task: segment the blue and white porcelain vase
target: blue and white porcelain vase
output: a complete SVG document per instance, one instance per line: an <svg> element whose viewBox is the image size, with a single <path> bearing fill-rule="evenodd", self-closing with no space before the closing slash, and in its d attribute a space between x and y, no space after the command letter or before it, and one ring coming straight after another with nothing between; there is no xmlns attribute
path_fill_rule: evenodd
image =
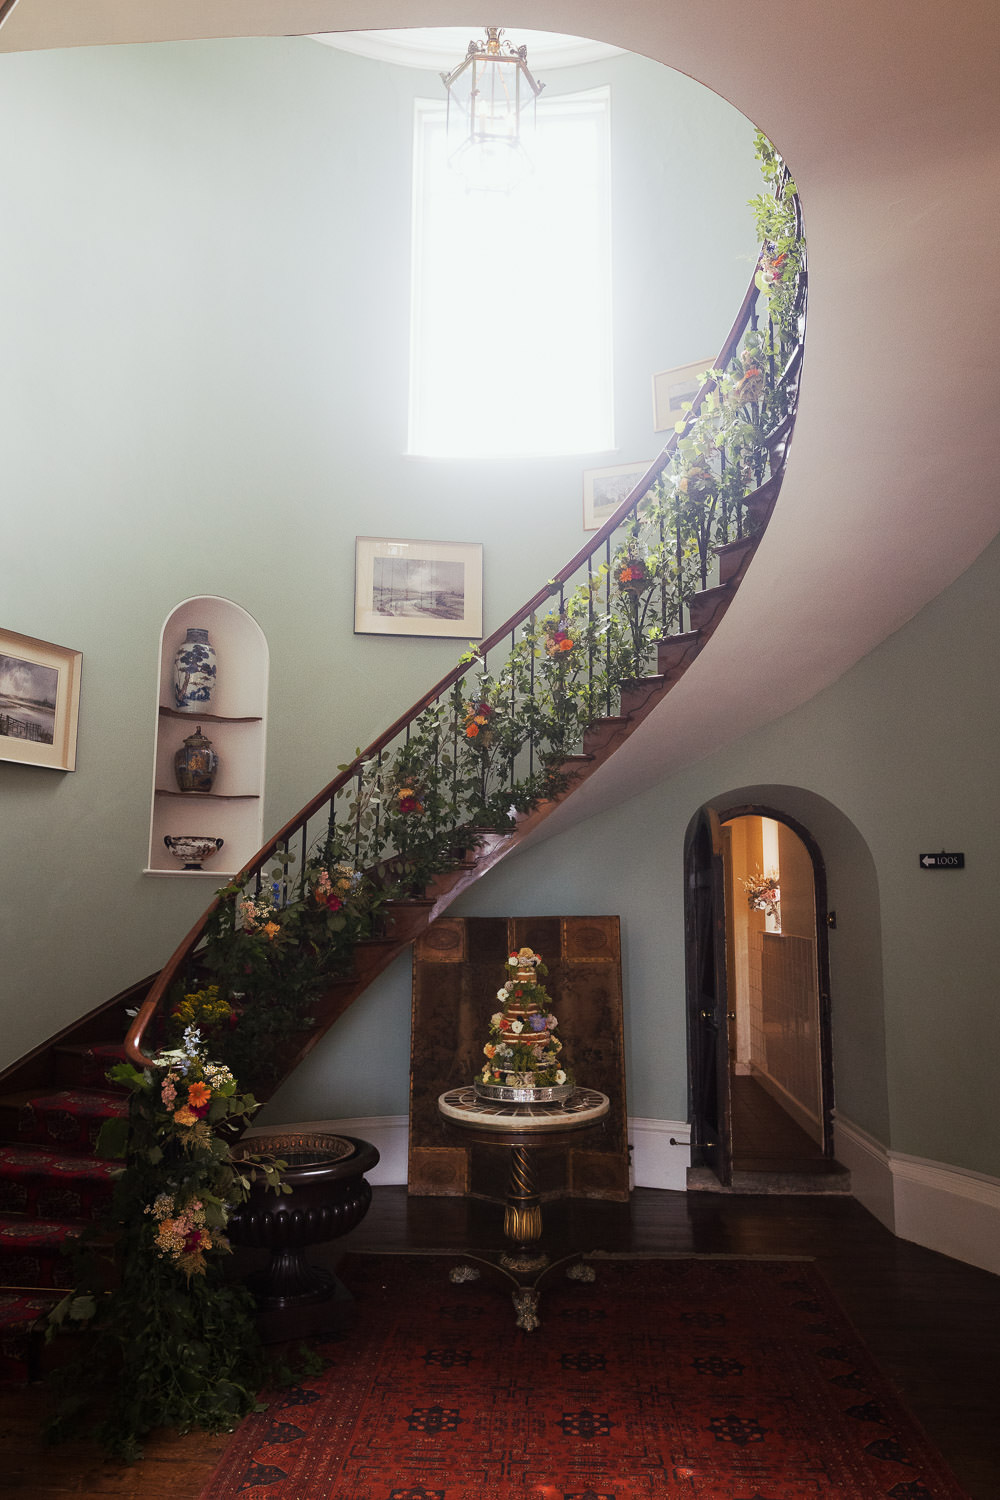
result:
<svg viewBox="0 0 1000 1500"><path fill-rule="evenodd" d="M216 679L216 654L209 640L207 628L189 627L186 633L186 640L178 647L174 664L174 707L180 711L203 711L209 703Z"/></svg>

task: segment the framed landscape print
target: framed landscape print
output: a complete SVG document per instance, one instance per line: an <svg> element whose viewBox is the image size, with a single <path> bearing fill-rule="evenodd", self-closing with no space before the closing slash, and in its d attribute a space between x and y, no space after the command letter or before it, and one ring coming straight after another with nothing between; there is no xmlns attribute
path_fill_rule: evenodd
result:
<svg viewBox="0 0 1000 1500"><path fill-rule="evenodd" d="M673 430L676 423L684 417L683 403L692 401L702 384L700 377L701 373L714 367L714 360L710 358L661 372L653 375L653 431Z"/></svg>
<svg viewBox="0 0 1000 1500"><path fill-rule="evenodd" d="M597 530L614 512L649 468L651 460L584 471L584 511L583 530Z"/></svg>
<svg viewBox="0 0 1000 1500"><path fill-rule="evenodd" d="M75 769L82 653L10 631L0 629L0 759L68 771Z"/></svg>
<svg viewBox="0 0 1000 1500"><path fill-rule="evenodd" d="M482 637L482 585L483 551L482 544L428 541L413 539L360 537L356 538L355 633L447 637L469 640Z"/></svg>

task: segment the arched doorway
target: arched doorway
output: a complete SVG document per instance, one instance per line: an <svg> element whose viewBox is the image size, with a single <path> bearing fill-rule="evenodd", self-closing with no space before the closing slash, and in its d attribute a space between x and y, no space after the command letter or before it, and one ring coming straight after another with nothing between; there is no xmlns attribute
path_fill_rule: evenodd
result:
<svg viewBox="0 0 1000 1500"><path fill-rule="evenodd" d="M707 1167L722 1183L767 1173L828 1178L838 1169L833 1159L831 1029L825 866L818 846L808 831L788 815L767 805L746 804L701 810L690 826L685 853L686 869L689 1066L693 1167Z"/></svg>

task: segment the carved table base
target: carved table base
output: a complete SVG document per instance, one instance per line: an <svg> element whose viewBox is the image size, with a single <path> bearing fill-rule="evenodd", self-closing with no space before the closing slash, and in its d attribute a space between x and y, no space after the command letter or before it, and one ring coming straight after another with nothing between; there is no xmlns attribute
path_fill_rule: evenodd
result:
<svg viewBox="0 0 1000 1500"><path fill-rule="evenodd" d="M577 1089L565 1103L523 1106L478 1101L472 1089L455 1089L440 1096L438 1108L453 1128L474 1129L478 1138L509 1146L510 1172L502 1227L508 1248L493 1256L469 1255L467 1259L500 1276L513 1286L512 1297L517 1327L528 1333L540 1327L539 1304L542 1282L566 1265L568 1277L584 1282L594 1281L594 1269L584 1264L578 1251L552 1262L540 1247L543 1229L542 1210L530 1154L530 1145L562 1145L564 1136L598 1125L610 1108L607 1096L592 1090ZM464 1265L454 1268L449 1277L455 1283L476 1279L480 1273L474 1266Z"/></svg>

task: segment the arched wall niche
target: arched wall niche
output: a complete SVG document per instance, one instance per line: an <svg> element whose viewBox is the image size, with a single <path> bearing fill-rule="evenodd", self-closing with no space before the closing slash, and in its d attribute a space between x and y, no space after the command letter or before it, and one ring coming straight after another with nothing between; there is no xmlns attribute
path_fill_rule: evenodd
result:
<svg viewBox="0 0 1000 1500"><path fill-rule="evenodd" d="M201 595L182 600L168 615L161 632L159 647L149 852L146 873L220 880L237 872L261 847L269 654L265 635L255 619L240 605L219 596ZM217 675L208 704L180 711L174 706L173 678L175 654L192 627L206 630L217 659ZM199 726L210 741L220 763L210 792L180 791L174 773L174 755ZM203 870L185 869L164 843L165 837L192 836L223 839L223 845L206 860Z"/></svg>
<svg viewBox="0 0 1000 1500"><path fill-rule="evenodd" d="M769 814L788 821L801 838L805 834L821 856L826 875L826 909L836 912L836 928L829 931L830 998L836 1114L887 1145L891 1143L887 1076L880 903L877 871L868 845L852 821L831 802L805 788L778 784L741 786L712 796L707 803L722 820L746 809L769 810Z"/></svg>

